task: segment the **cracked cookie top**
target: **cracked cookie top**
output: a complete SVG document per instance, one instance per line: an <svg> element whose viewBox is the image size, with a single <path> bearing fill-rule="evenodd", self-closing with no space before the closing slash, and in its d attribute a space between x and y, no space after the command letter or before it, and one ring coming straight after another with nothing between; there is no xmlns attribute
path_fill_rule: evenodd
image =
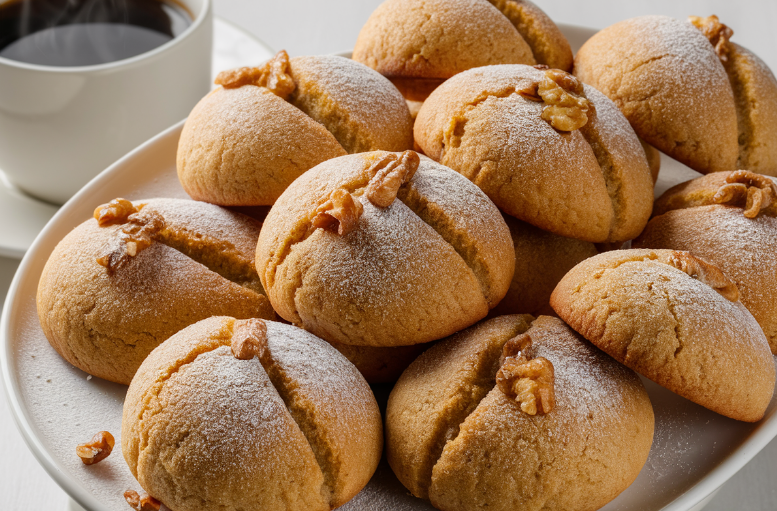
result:
<svg viewBox="0 0 777 511"><path fill-rule="evenodd" d="M661 151L702 173L730 170L736 166L738 156L737 117L733 92L726 72L714 47L703 33L692 24L665 16L641 16L616 23L592 36L576 54L574 67L576 76L602 92L615 102L641 138Z"/></svg>
<svg viewBox="0 0 777 511"><path fill-rule="evenodd" d="M769 346L762 330L751 314L738 300L738 292L735 284L715 266L684 251L634 249L614 251L601 254L580 263L563 278L551 295L551 305L561 318L587 339L622 363L672 391L720 414L740 420L754 422L762 417L774 391L775 371Z"/></svg>
<svg viewBox="0 0 777 511"><path fill-rule="evenodd" d="M122 427L122 451L129 468L145 491L172 509L187 511L206 509L281 509L290 501L300 508L321 511L337 508L355 496L370 479L381 457L382 429L380 413L371 390L354 366L329 344L300 329L278 322L214 317L199 322L177 333L149 355L131 384L125 400ZM255 339L255 350L246 350L246 338Z"/></svg>
<svg viewBox="0 0 777 511"><path fill-rule="evenodd" d="M402 154L374 152L329 160L304 174L287 189L266 218L257 247L257 269L275 309L284 318L330 341L353 345L386 346L412 345L438 339L468 326L485 316L506 294L514 270L515 258L509 231L497 208L478 188L448 168L409 151ZM333 194L342 195L343 213L348 229L333 229L321 215L330 216L336 206Z"/></svg>
<svg viewBox="0 0 777 511"><path fill-rule="evenodd" d="M417 497L428 499L439 509L536 509L598 509L626 488L636 477L647 458L652 441L655 420L648 395L636 374L592 346L557 318L514 315L490 319L437 343L409 366L392 391L386 411L387 458L398 479ZM517 401L512 391L537 391L538 399ZM536 367L515 367L511 362L524 355ZM593 466L600 477L589 478ZM535 378L513 378L509 376L539 376Z"/></svg>
<svg viewBox="0 0 777 511"><path fill-rule="evenodd" d="M774 282L774 276L777 269L777 199L775 178L741 170L730 172L717 172L682 183L666 191L655 203L653 217L639 237L634 240L632 246L638 248L687 250L715 264L736 282L741 300L761 326L769 342L773 354L777 354L777 288Z"/></svg>
<svg viewBox="0 0 777 511"><path fill-rule="evenodd" d="M391 80L409 100L422 101L437 87L447 79L465 70L494 64L543 64L566 71L571 70L572 52L568 42L556 25L542 10L527 0L390 0L380 5L372 14L362 29L354 47L353 58L376 70Z"/></svg>
<svg viewBox="0 0 777 511"><path fill-rule="evenodd" d="M623 242L636 236L648 220L653 197L653 185L645 153L635 133L614 104L601 93L561 71L522 65L498 65L469 70L457 75L438 88L426 101L419 112L414 129L415 142L431 158L459 172L481 188L505 213L555 234L592 242Z"/></svg>
<svg viewBox="0 0 777 511"><path fill-rule="evenodd" d="M368 67L349 59L328 55L289 58L284 50L262 66L227 71L220 73L215 83L223 85L203 98L192 111L182 131L177 154L178 176L184 189L192 198L226 206L249 206L272 205L288 185L304 172L325 160L346 154L377 150L401 151L412 148L412 119L407 104L398 90L387 79Z"/></svg>
<svg viewBox="0 0 777 511"><path fill-rule="evenodd" d="M442 82L458 73L471 68L502 63L517 63L536 64L531 49L508 19L486 0L390 0L381 4L372 14L362 29L355 44L353 58L389 78L408 99L422 101Z"/></svg>
<svg viewBox="0 0 777 511"><path fill-rule="evenodd" d="M74 229L55 248L45 266L38 286L37 306L42 328L51 345L69 362L90 374L127 385L145 357L161 342L188 325L210 316L228 314L242 318L275 318L254 266L255 247L261 224L251 218L210 204L178 199L150 199L132 202L118 199L97 209L95 216Z"/></svg>

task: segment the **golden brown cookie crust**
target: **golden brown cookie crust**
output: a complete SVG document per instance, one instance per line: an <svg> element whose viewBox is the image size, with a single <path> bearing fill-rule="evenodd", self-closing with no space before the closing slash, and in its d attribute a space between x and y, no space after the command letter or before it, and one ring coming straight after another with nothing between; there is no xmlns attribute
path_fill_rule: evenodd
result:
<svg viewBox="0 0 777 511"><path fill-rule="evenodd" d="M143 211L160 213L166 224L158 239L113 272L97 263L97 259L116 247L122 224L99 228L96 220L90 219L76 228L57 245L43 270L37 292L37 306L42 328L53 347L69 362L90 374L127 385L144 359L156 346L181 329L201 319L220 314L231 314L241 318L274 318L274 313L254 270L254 245L259 234L260 224L250 218L208 204L172 199L151 199L135 202L136 206L146 204Z"/></svg>
<svg viewBox="0 0 777 511"><path fill-rule="evenodd" d="M550 295L563 276L578 263L597 254L597 249L592 243L559 236L542 230L529 224L505 215L504 219L509 227L514 246L516 263L514 275L506 296L488 315L492 317L508 314L519 314L526 313L534 315L553 313L549 305Z"/></svg>
<svg viewBox="0 0 777 511"><path fill-rule="evenodd" d="M232 89L216 89L202 99L194 108L184 126L179 143L177 158L178 175L183 188L192 198L220 205L243 206L272 205L289 184L304 172L325 160L346 154L333 135L312 118L263 87L247 85Z"/></svg>
<svg viewBox="0 0 777 511"><path fill-rule="evenodd" d="M475 183L506 213L558 235L594 242L623 241L633 238L642 230L649 217L652 200L652 183L644 152L628 123L606 97L588 87L583 88L590 104L588 119L582 129L560 132L542 117L548 105L531 95L547 76L546 71L520 65L502 65L469 70L450 79L427 99L418 115L414 128L416 142L426 155L456 170Z"/></svg>
<svg viewBox="0 0 777 511"><path fill-rule="evenodd" d="M354 49L353 58L391 79L407 99L422 101L439 83L466 69L500 63L535 63L530 48L507 18L485 0L388 0L380 5L372 14L358 36ZM421 79L419 84L414 85L415 79Z"/></svg>
<svg viewBox="0 0 777 511"><path fill-rule="evenodd" d="M735 173L724 172L705 176L677 186L667 191L656 203L657 215L648 224L643 232L634 242L634 248L687 250L711 262L723 270L736 284L740 292L741 301L753 315L763 329L773 353L777 355L777 294L774 283L777 272L777 261L774 254L777 249L777 219L772 207L759 213L752 219L745 215L746 202L736 205L716 204L714 199L719 190L729 184L726 180Z"/></svg>
<svg viewBox="0 0 777 511"><path fill-rule="evenodd" d="M481 323L434 346L409 367L392 391L387 411L387 452L390 464L401 481L415 495L429 499L438 509L532 509L544 506L555 509L598 509L632 483L647 458L652 440L654 421L651 403L637 376L587 343L556 318L542 317L530 324L531 316L504 316ZM494 378L505 342L525 332L532 340L538 355L549 360L555 368L556 405L548 414L529 415L495 386Z"/></svg>
<svg viewBox="0 0 777 511"><path fill-rule="evenodd" d="M690 23L663 16L643 16L620 22L601 31L588 40L576 55L574 67L576 76L605 94L619 107L640 137L663 152L702 173L735 169L738 155L737 120L734 98L727 75L713 47L704 35Z"/></svg>
<svg viewBox="0 0 777 511"><path fill-rule="evenodd" d="M528 0L488 0L504 14L516 28L524 40L528 43L537 64L541 64L564 71L571 72L573 61L573 55L570 45L555 23L536 5Z"/></svg>
<svg viewBox="0 0 777 511"><path fill-rule="evenodd" d="M287 190L267 217L257 248L257 269L272 302L281 316L327 340L346 344L388 347L424 343L449 335L481 319L507 292L514 267L514 256L507 227L493 204L475 187L453 172L427 159L423 160L409 183L399 189L398 198L387 207L376 207L364 194L371 177L370 166L390 155L381 151L331 160L306 173ZM342 235L320 228L311 228L316 211L337 188L347 190L361 206L362 212L353 231Z"/></svg>
<svg viewBox="0 0 777 511"><path fill-rule="evenodd" d="M260 357L238 361L229 347L243 322L226 317L214 317L198 323L177 334L148 357L129 389L125 402L122 430L122 450L128 465L144 489L170 507L184 511L207 508L242 509L334 509L353 497L369 480L379 461L382 443L380 414L371 391L356 369L324 341L288 325L267 321L267 351Z"/></svg>
<svg viewBox="0 0 777 511"><path fill-rule="evenodd" d="M607 252L583 261L563 278L551 296L551 305L561 318L582 335L617 360L666 388L720 414L739 420L754 422L761 418L772 396L775 379L774 365L766 338L754 318L739 301L736 286L716 267L703 261L698 263L704 271L678 269L684 261L700 261L687 253L668 250L633 250ZM704 275L716 277L712 281ZM715 290L708 283L718 286Z"/></svg>
<svg viewBox="0 0 777 511"><path fill-rule="evenodd" d="M292 58L290 71L296 87L288 101L326 127L349 154L376 150L397 151L412 149L413 140L412 131L413 122L407 104L399 91L385 78L373 70L350 59L337 56L319 55Z"/></svg>
<svg viewBox="0 0 777 511"><path fill-rule="evenodd" d="M777 176L777 139L774 135L774 127L777 123L777 81L768 66L757 56L742 46L729 42L727 59L724 64L734 94L737 110L739 151L737 167L772 176Z"/></svg>

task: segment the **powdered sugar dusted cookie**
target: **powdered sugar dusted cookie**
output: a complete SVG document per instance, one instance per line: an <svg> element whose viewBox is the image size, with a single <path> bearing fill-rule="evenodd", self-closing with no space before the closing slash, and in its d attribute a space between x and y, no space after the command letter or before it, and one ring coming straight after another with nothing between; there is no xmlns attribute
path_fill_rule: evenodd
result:
<svg viewBox="0 0 777 511"><path fill-rule="evenodd" d="M754 422L762 417L774 391L775 369L768 343L758 323L740 301L737 286L717 267L687 252L668 250L643 250L634 249L608 252L583 261L563 278L551 296L551 305L559 316L580 334L613 357L641 374L674 392L718 413L740 420Z"/></svg>
<svg viewBox="0 0 777 511"><path fill-rule="evenodd" d="M331 510L352 499L370 479L381 456L382 430L380 414L372 392L355 367L327 343L295 327L268 321L213 317L190 326L169 339L145 360L127 392L122 425L122 450L128 466L144 490L170 508L183 511L208 509L253 510Z"/></svg>
<svg viewBox="0 0 777 511"><path fill-rule="evenodd" d="M387 454L390 465L402 483L416 496L430 500L435 507L446 510L598 509L630 485L647 459L653 437L654 419L651 403L638 376L587 342L556 317L502 316L476 325L438 343L418 358L403 374L391 394L386 415Z"/></svg>
<svg viewBox="0 0 777 511"><path fill-rule="evenodd" d="M514 253L509 231L496 207L479 189L457 173L411 151L400 154L381 152L366 153L329 160L303 175L286 190L266 218L257 247L257 269L275 309L282 317L325 339L344 344L375 346L394 346L418 344L445 337L480 320L506 294L514 269Z"/></svg>

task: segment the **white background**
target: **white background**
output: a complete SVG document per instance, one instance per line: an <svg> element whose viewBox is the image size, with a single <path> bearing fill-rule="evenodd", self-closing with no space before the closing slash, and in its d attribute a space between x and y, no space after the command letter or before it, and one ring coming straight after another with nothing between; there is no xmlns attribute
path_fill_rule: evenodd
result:
<svg viewBox="0 0 777 511"><path fill-rule="evenodd" d="M275 49L286 49L291 56L321 53L332 53L351 49L361 27L380 0L305 0L272 2L255 0L214 0L216 14L254 34ZM772 69L777 69L777 0L651 0L535 0L555 21L601 28L626 18L646 14L665 14L679 18L717 14L722 21L734 29L734 41L750 49L763 58ZM0 397L0 509L15 511L64 511L67 497L35 462L16 429L2 393ZM705 511L772 511L777 509L777 440L773 442L727 483ZM0 257L0 305L5 295L18 262Z"/></svg>

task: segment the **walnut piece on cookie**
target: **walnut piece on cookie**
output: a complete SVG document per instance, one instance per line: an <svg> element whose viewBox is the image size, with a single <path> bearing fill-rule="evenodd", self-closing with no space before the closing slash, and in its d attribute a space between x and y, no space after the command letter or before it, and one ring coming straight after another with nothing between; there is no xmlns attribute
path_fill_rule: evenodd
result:
<svg viewBox="0 0 777 511"><path fill-rule="evenodd" d="M631 126L615 104L600 92L562 71L522 65L498 65L467 70L451 78L432 93L421 107L414 128L415 141L427 156L459 172L478 186L505 213L554 234L595 243L627 241L637 236L649 219L653 198L653 184L645 152Z"/></svg>
<svg viewBox="0 0 777 511"><path fill-rule="evenodd" d="M630 249L607 252L586 260L576 266L561 280L551 296L551 305L561 319L594 344L620 362L668 389L715 412L742 421L755 422L762 417L774 391L775 370L768 342L758 323L744 305L737 300L737 286L715 266L688 253L669 250Z"/></svg>
<svg viewBox="0 0 777 511"><path fill-rule="evenodd" d="M214 315L229 314L242 318L274 319L275 315L256 272L254 256L261 223L247 216L205 203L175 199L150 199L131 202L118 199L98 208L95 217L82 223L61 240L48 259L41 275L36 298L38 314L42 329L52 346L70 363L92 375L126 385L147 355L158 345L176 332L192 323Z"/></svg>
<svg viewBox="0 0 777 511"><path fill-rule="evenodd" d="M218 508L257 511L272 509L332 510L354 497L368 483L380 460L383 441L381 416L372 391L354 366L332 346L297 327L270 321L242 320L221 316L205 319L176 333L147 357L129 387L124 404L121 441L125 461L143 489L176 511L198 511ZM247 337L264 337L262 356L235 357L234 346Z"/></svg>
<svg viewBox="0 0 777 511"><path fill-rule="evenodd" d="M649 397L637 375L593 346L557 318L515 315L492 318L445 339L426 351L404 372L391 393L386 412L386 445L388 462L401 482L417 497L428 499L438 509L571 509L590 511L600 508L631 484L647 459L653 437L654 417ZM555 402L551 410L546 409L542 381L517 379L531 397L519 404L500 385L499 373L523 357L529 357L527 376L538 376L552 385ZM531 405L544 409L532 415ZM600 477L588 477L593 469Z"/></svg>
<svg viewBox="0 0 777 511"><path fill-rule="evenodd" d="M387 347L416 345L445 337L482 319L506 294L516 264L509 230L494 204L478 188L457 173L411 151L392 153L378 151L332 159L306 172L286 190L265 219L256 251L257 269L272 304L281 317L331 342L358 346ZM335 203L342 199L342 208Z"/></svg>

